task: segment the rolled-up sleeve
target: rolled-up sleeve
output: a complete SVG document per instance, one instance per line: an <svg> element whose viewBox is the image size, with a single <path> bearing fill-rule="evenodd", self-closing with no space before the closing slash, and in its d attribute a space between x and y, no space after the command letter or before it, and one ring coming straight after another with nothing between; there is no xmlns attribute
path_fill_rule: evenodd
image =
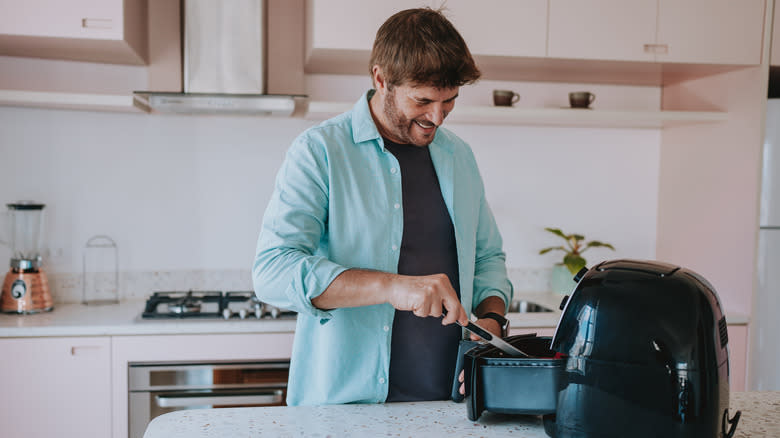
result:
<svg viewBox="0 0 780 438"><path fill-rule="evenodd" d="M332 317L331 312L321 310L311 305L311 300L321 294L339 274L348 268L331 261L319 251L321 241L327 233L328 209L328 164L326 150L304 136L300 136L291 146L277 176L274 191L264 216L253 267L253 285L259 299L272 305L311 315L326 321Z"/></svg>
<svg viewBox="0 0 780 438"><path fill-rule="evenodd" d="M474 296L472 302L472 311L475 311L477 307L482 301L491 296L498 296L504 300L506 312L513 295L513 288L508 279L505 262L506 257L502 247L502 239L493 215L483 194L480 201L479 207L475 254L474 289Z"/></svg>

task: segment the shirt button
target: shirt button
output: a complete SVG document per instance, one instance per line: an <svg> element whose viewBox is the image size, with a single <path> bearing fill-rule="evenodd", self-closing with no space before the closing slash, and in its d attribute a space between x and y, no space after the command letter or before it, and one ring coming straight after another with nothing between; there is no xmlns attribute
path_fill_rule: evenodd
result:
<svg viewBox="0 0 780 438"><path fill-rule="evenodd" d="M392 247L391 247L393 251L397 250L398 249L397 245L392 245Z"/></svg>
<svg viewBox="0 0 780 438"><path fill-rule="evenodd" d="M390 328L388 325L385 325L383 328L384 331L387 332L391 329Z"/></svg>
<svg viewBox="0 0 780 438"><path fill-rule="evenodd" d="M391 168L390 172L393 174L396 174L397 172L397 168Z"/></svg>
<svg viewBox="0 0 780 438"><path fill-rule="evenodd" d="M382 384L386 383L385 382L385 378L381 377L379 379L379 383Z"/></svg>
<svg viewBox="0 0 780 438"><path fill-rule="evenodd" d="M400 208L400 204L399 203L395 203L394 206L395 209L399 209Z"/></svg>

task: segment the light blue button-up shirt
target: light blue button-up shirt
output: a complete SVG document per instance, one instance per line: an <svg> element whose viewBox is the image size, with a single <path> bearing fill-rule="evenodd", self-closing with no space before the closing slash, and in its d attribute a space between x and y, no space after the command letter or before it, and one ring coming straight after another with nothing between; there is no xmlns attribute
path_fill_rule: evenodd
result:
<svg viewBox="0 0 780 438"><path fill-rule="evenodd" d="M291 361L287 398L288 405L310 405L360 402L369 403L384 402L387 394L394 307L386 304L323 311L313 306L310 301L321 294L339 274L352 267L396 273L403 230L401 173L396 158L386 149L369 110L368 101L373 92L369 91L347 112L307 130L294 140L278 173L275 188L264 217L253 268L254 289L262 301L299 312ZM457 249L462 305L470 313L488 296L499 296L508 304L512 296L512 287L507 277L502 240L485 197L483 183L473 154L468 145L446 129L439 128L429 148L445 202L454 226Z"/></svg>

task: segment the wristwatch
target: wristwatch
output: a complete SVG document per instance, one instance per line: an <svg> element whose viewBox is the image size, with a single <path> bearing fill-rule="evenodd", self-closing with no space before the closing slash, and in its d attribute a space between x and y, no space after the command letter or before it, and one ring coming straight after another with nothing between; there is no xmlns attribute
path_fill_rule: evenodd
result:
<svg viewBox="0 0 780 438"><path fill-rule="evenodd" d="M501 336L502 338L507 336L509 328L509 321L503 316L497 313L493 312L489 312L482 315L479 319L493 319L498 323L501 328Z"/></svg>

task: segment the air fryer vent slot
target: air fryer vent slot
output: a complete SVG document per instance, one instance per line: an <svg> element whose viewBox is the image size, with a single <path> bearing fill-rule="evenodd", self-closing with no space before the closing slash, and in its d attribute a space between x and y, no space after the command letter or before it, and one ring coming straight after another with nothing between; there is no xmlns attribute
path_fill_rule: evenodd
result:
<svg viewBox="0 0 780 438"><path fill-rule="evenodd" d="M728 335L727 324L725 316L724 316L718 321L720 340L721 348L725 348L728 343Z"/></svg>

